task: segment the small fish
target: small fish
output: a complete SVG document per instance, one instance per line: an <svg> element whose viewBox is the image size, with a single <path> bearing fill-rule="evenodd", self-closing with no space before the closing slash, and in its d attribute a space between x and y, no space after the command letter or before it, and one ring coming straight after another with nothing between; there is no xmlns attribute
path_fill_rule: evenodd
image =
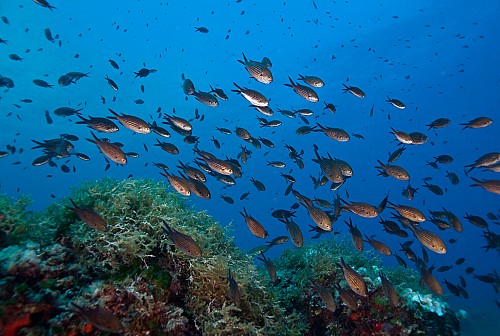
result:
<svg viewBox="0 0 500 336"><path fill-rule="evenodd" d="M228 97L222 89L218 88L213 88L210 84L211 91L208 93L214 93L216 97L221 99L224 100L228 100Z"/></svg>
<svg viewBox="0 0 500 336"><path fill-rule="evenodd" d="M240 290L238 284L234 278L232 274L230 269L228 269L228 278L229 288L228 295L231 301L238 307L240 307L241 303L241 295Z"/></svg>
<svg viewBox="0 0 500 336"><path fill-rule="evenodd" d="M367 288L366 283L362 276L358 272L354 271L351 267L346 264L341 256L340 263L336 263L342 270L344 274L344 278L351 289L357 294L364 297L367 297Z"/></svg>
<svg viewBox="0 0 500 336"><path fill-rule="evenodd" d="M260 238L264 238L268 236L268 233L264 228L261 223L256 220L256 219L249 215L244 206L243 211L245 212L240 212L240 213L244 218L246 224L250 230L256 237Z"/></svg>
<svg viewBox="0 0 500 336"><path fill-rule="evenodd" d="M462 258L458 258L455 262L456 265L460 265L464 263L465 262L465 258L461 257Z"/></svg>
<svg viewBox="0 0 500 336"><path fill-rule="evenodd" d="M225 202L229 204L233 204L235 203L233 199L233 198L230 197L226 195L221 195L220 198L222 198Z"/></svg>
<svg viewBox="0 0 500 336"><path fill-rule="evenodd" d="M352 223L352 219L350 217L348 222L344 220L344 222L348 225L354 247L360 252L362 252L363 251L364 243L361 232L360 231L357 227L357 226Z"/></svg>
<svg viewBox="0 0 500 336"><path fill-rule="evenodd" d="M264 264L265 267L268 272L270 278L273 283L277 281L276 269L274 265L271 260L267 259L264 254L265 253L261 253L261 257L257 257L257 259L261 260Z"/></svg>
<svg viewBox="0 0 500 336"><path fill-rule="evenodd" d="M358 87L350 86L343 84L344 88L343 91L348 92L359 98L365 98L366 96L365 92L359 88ZM373 107L372 108L373 110Z"/></svg>
<svg viewBox="0 0 500 336"><path fill-rule="evenodd" d="M445 254L447 251L446 246L442 240L435 234L427 230L414 228L413 226L409 226L411 230L419 241L430 250L439 254Z"/></svg>
<svg viewBox="0 0 500 336"><path fill-rule="evenodd" d="M437 272L443 272L453 269L453 266L451 265L444 265L446 266L442 266L437 269Z"/></svg>
<svg viewBox="0 0 500 336"><path fill-rule="evenodd" d="M72 308L84 319L91 324L96 328L102 331L114 334L122 334L125 330L121 323L121 321L116 317L108 310L103 308L97 307L96 308L82 307L74 303L71 303ZM42 0L35 0L37 3Z"/></svg>
<svg viewBox="0 0 500 336"><path fill-rule="evenodd" d="M264 95L257 91L246 88L239 87L236 83L232 82L237 88L237 90L230 90L239 94L240 94L246 99L253 105L261 107L266 107L270 104L268 100Z"/></svg>
<svg viewBox="0 0 500 336"><path fill-rule="evenodd" d="M433 129L437 129L446 127L450 124L451 120L447 118L439 118L426 125L427 126L429 127L428 130Z"/></svg>
<svg viewBox="0 0 500 336"><path fill-rule="evenodd" d="M500 194L500 180L480 180L473 177L470 178L476 183L471 184L470 186L474 187L479 186L488 191L495 194Z"/></svg>
<svg viewBox="0 0 500 336"><path fill-rule="evenodd" d="M43 80L39 79L35 79L34 81L33 79L33 83L38 86L40 87L47 88L53 88L54 85L52 85Z"/></svg>
<svg viewBox="0 0 500 336"><path fill-rule="evenodd" d="M205 34L209 32L208 28L202 26L200 27L194 27L196 32L204 33Z"/></svg>
<svg viewBox="0 0 500 336"><path fill-rule="evenodd" d="M399 109L405 109L406 107L404 103L397 99L395 99L387 97L386 103L387 102L388 102L395 107Z"/></svg>
<svg viewBox="0 0 500 336"><path fill-rule="evenodd" d="M53 121L50 115L48 110L45 110L45 117L47 124L52 124L53 122Z"/></svg>
<svg viewBox="0 0 500 336"><path fill-rule="evenodd" d="M392 253L389 247L384 243L380 241L373 239L369 238L366 234L365 236L366 240L364 241L370 244L376 251L384 255L389 256L392 254Z"/></svg>
<svg viewBox="0 0 500 336"><path fill-rule="evenodd" d="M335 300L331 291L327 288L323 286L318 284L312 283L313 288L319 296L326 307L329 311L334 312L335 312L336 308L336 305Z"/></svg>
<svg viewBox="0 0 500 336"><path fill-rule="evenodd" d="M89 116L88 120L79 114L76 115L81 119L81 121L77 121L76 124L85 124L92 129L93 129L99 132L108 133L113 133L118 131L119 130L116 124L112 121L106 118L96 117Z"/></svg>
<svg viewBox="0 0 500 336"><path fill-rule="evenodd" d="M458 185L459 183L459 179L457 174L452 172L446 171L446 176L450 181L452 184L453 185Z"/></svg>
<svg viewBox="0 0 500 336"><path fill-rule="evenodd" d="M469 121L470 122L460 124L461 126L465 126L463 128L463 130L467 128L475 129L487 127L493 123L493 121L491 118L485 117L479 117L474 119Z"/></svg>
<svg viewBox="0 0 500 336"><path fill-rule="evenodd" d="M124 114L119 114L111 109L107 109L112 113L114 117L109 117L116 119L125 127L137 133L142 134L147 134L151 133L151 129L148 123L142 119L138 117L130 115Z"/></svg>
<svg viewBox="0 0 500 336"><path fill-rule="evenodd" d="M105 79L109 85L113 90L117 91L119 88L115 81L111 79L106 75Z"/></svg>
<svg viewBox="0 0 500 336"><path fill-rule="evenodd" d="M119 66L117 62L111 59L108 59L108 61L113 68L115 69L119 69Z"/></svg>
<svg viewBox="0 0 500 336"><path fill-rule="evenodd" d="M91 132L94 139L86 139L89 141L96 144L103 154L114 162L121 164L126 164L127 160L125 155L121 148L115 144L104 141L97 138L93 132Z"/></svg>
<svg viewBox="0 0 500 336"><path fill-rule="evenodd" d="M314 90L310 88L294 82L289 76L288 78L291 84L284 84L284 85L292 88L295 92L296 93L303 98L311 102L318 102L319 98L317 94Z"/></svg>
<svg viewBox="0 0 500 336"><path fill-rule="evenodd" d="M208 92L198 91L193 93L193 96L195 96L196 100L206 105L211 107L215 107L219 106L219 102L218 102L217 98L210 93Z"/></svg>
<svg viewBox="0 0 500 336"><path fill-rule="evenodd" d="M386 278L382 271L379 271L379 275L381 279L382 287L384 291L384 294L388 300L391 305L391 306L395 307L399 305L400 304L400 300L398 295L394 287L390 281Z"/></svg>
<svg viewBox="0 0 500 336"><path fill-rule="evenodd" d="M99 231L106 232L107 230L107 224L105 220L96 212L92 209L77 206L75 202L70 198L70 202L72 203L73 207L66 207L75 213L79 218L91 228Z"/></svg>
<svg viewBox="0 0 500 336"><path fill-rule="evenodd" d="M259 82L265 84L270 84L273 80L273 76L269 66L270 62L263 64L263 63L247 59L244 53L242 53L244 60L238 60L238 62L244 65L249 74ZM254 104L258 106L260 105Z"/></svg>
<svg viewBox="0 0 500 336"><path fill-rule="evenodd" d="M299 75L299 79L297 80L301 80L308 84L308 85L319 88L324 86L324 81L318 77L314 76L304 76L300 74Z"/></svg>
<svg viewBox="0 0 500 336"><path fill-rule="evenodd" d="M165 232L172 240L176 247L177 247L183 252L188 255L192 257L198 258L203 257L202 251L198 244L194 241L192 237L176 230L170 227L165 220L162 219L163 224L163 228Z"/></svg>

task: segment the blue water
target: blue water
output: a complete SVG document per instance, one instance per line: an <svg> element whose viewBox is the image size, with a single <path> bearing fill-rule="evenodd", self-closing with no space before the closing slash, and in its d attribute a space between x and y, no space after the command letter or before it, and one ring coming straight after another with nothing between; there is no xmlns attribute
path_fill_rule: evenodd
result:
<svg viewBox="0 0 500 336"><path fill-rule="evenodd" d="M189 200L198 209L204 209L224 225L232 223L237 243L246 250L264 243L251 234L239 213L243 206L264 224L271 237L287 234L284 226L269 215L274 209L287 208L296 201L292 195L283 196L286 184L280 173L289 173L298 180L294 187L306 196L333 200L334 194L327 186L314 190L309 175L318 176L320 167L311 161L314 156L312 144L317 144L322 155L329 153L350 163L355 173L338 192L343 198L377 205L389 191L391 202L413 206L425 211L447 208L462 218L466 212L486 218L488 212L499 213L499 196L478 188L468 187L472 182L462 168L487 152L499 151L498 107L500 39L496 14L500 9L498 1L469 2L331 1L302 1L179 1L161 2L139 1L51 1L57 9L50 11L30 1L3 1L0 5L0 16L8 17L8 25L0 21L0 38L8 40L8 45L0 44L0 75L14 79L15 87L0 93L0 151L8 144L25 149L0 160L1 192L9 195L30 194L34 200L33 210L41 210L54 201L50 196L67 197L71 187L83 181L107 176L123 179L129 175L162 179L152 162L166 163L172 171L178 160L189 163L197 156L175 131L171 138L161 140L175 143L180 148L180 155L170 155L153 146L158 136L135 134L121 126L118 133L99 136L123 143L125 151L140 153L125 166L112 165L108 171L104 170L106 163L96 146L84 140L90 133L87 127L75 124L76 117L61 118L52 114L53 125L46 124L44 113L62 106L83 107L83 116L109 116L107 108L157 121L157 107L191 120L197 108L205 121L193 120L193 134L200 137L199 148L221 157L236 157L242 144L252 151L252 156L243 167L243 176L234 187L226 187L211 177L207 183L213 198L208 201L191 196ZM482 230L463 220L464 230L459 234L452 230L440 231L429 222L422 225L441 236L445 242L454 237L459 243L449 244L446 256L429 252L429 265L452 265L458 257L466 257L466 263L436 277L457 283L466 266L474 266L479 274L489 273L500 264L497 251L484 252ZM318 132L299 137L294 130L305 124L299 119L288 119L277 113L269 119L279 119L284 123L278 128L260 128L256 116L261 116L242 97L230 92L234 83L263 92L274 110L310 108L316 113L307 120L363 135L365 139L339 143ZM412 186L420 189L411 203L400 194L407 183L377 176L377 160L384 161L398 146L390 132L391 127L408 132L419 131L429 136L428 143L409 147L396 163L409 170ZM453 309L465 309L471 317L464 322L465 333L469 325L499 327L499 323L483 316L499 316L494 300L500 298L490 286L466 276L469 299L450 297ZM77 172L66 173L48 166L35 167L30 164L42 152L30 149L35 140L57 138L60 133L77 134L76 150L92 157L87 163L71 156L69 166ZM215 109L201 104L191 96L186 101L181 86L181 72L193 81L197 89L209 92L209 85L224 89L230 98ZM344 236L349 234L342 221L350 216L364 234L374 235L397 251L401 240L382 231L377 219L367 220L345 212L333 228ZM288 76L296 79L299 74L320 76L326 84L317 90L321 101L315 104L306 101L284 85ZM243 51L249 59L260 60L265 56L272 60L273 83L266 85L256 82L237 61ZM257 149L233 135L224 135L214 130L216 126L234 130L236 126L247 128L254 137L262 136L273 141L277 147ZM56 84L59 76L71 71L90 72L89 76L65 88ZM481 116L489 116L495 121L488 128L463 130L459 124ZM285 144L304 150L305 169L301 170L289 159ZM437 170L425 164L440 154L450 154L455 160ZM426 176L446 190L444 196L436 196L421 186ZM302 206L297 212L296 222L301 223L307 242L312 235L305 230L312 221ZM453 120L448 128L428 131L425 125L441 116ZM342 91L342 83L360 87L366 92L366 98L360 99ZM159 70L145 78L134 78L133 72L145 67ZM400 111L386 102L387 96L403 101L408 108ZM458 186L451 185L445 176L446 170L456 172L461 180ZM494 173L475 170L470 175L482 179L498 179ZM264 165L269 160L283 160L288 166L281 170ZM267 186L266 192L258 192L249 180L252 176ZM34 86L32 79L43 79L56 86L52 89ZM48 41L43 32L46 27L58 36L54 44ZM113 91L103 78L107 75L118 83L119 91ZM334 115L323 109L323 102L334 103L338 111ZM229 205L218 197L224 193L234 198L237 204ZM15 53L25 59L21 62L10 60L8 55ZM109 57L118 62L120 70L113 69L108 62ZM217 151L211 141L214 135L223 147ZM276 247L268 253L277 257L284 247ZM194 30L201 25L210 31L205 35ZM251 192L248 200L239 201L240 194ZM393 257L384 259L385 265L396 265ZM489 220L491 230L498 232L498 226ZM30 105L19 101L26 98L34 100ZM142 105L133 104L139 98L146 102ZM373 103L374 116L368 116Z"/></svg>

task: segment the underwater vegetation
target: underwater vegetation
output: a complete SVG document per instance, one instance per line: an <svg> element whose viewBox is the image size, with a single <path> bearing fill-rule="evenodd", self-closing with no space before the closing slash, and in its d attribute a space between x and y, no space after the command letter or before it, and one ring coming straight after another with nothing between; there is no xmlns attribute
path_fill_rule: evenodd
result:
<svg viewBox="0 0 500 336"><path fill-rule="evenodd" d="M130 335L371 335L375 333L390 335L451 335L460 331L457 315L420 285L417 273L405 268L385 269L384 273L399 294L401 303L393 305L386 299L379 275L382 261L374 255L358 253L348 242L328 240L287 250L276 260L261 259L273 263L277 270L275 281L271 281L264 267L255 266L254 257L243 252L235 245L230 231L221 226L205 213L195 211L176 193L168 191L165 184L145 179L131 179L120 181L108 178L83 184L72 190L70 197L48 207L44 212L37 214L25 212L30 200L23 197L15 201L2 196L0 228L4 234L3 245L0 251L0 329L3 335L96 335L114 333ZM342 259L362 276L367 285L367 297L354 296L354 306L348 307L336 292L335 287L348 290L341 268L336 265ZM204 253L195 258L186 253L166 235L163 229L164 224L192 238ZM106 221L106 230L97 230L83 222L72 209L74 202L79 208L92 209ZM317 292L322 289L332 292L334 309L326 309ZM229 271L234 281L228 281Z"/></svg>

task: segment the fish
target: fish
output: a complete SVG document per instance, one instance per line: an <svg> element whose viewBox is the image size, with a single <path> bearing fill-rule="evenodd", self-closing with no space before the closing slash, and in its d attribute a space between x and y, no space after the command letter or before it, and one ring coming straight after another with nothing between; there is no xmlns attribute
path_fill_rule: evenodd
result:
<svg viewBox="0 0 500 336"><path fill-rule="evenodd" d="M241 295L240 290L238 284L234 278L232 274L230 269L228 269L228 280L229 286L228 295L231 301L238 307L240 307L241 303Z"/></svg>
<svg viewBox="0 0 500 336"><path fill-rule="evenodd" d="M192 127L191 123L187 120L183 118L166 114L165 115L166 123L168 124L184 131L192 131Z"/></svg>
<svg viewBox="0 0 500 336"><path fill-rule="evenodd" d="M320 125L322 124L317 123L317 126L321 129L319 130L315 130L316 132L320 131L330 138L340 142L345 142L350 140L350 137L348 133L344 130L340 128L327 127Z"/></svg>
<svg viewBox="0 0 500 336"><path fill-rule="evenodd" d="M108 110L112 113L114 117L109 117L116 119L125 127L137 133L142 134L147 134L151 133L151 129L148 123L142 119L138 117L130 115L124 114L119 114L108 107Z"/></svg>
<svg viewBox="0 0 500 336"><path fill-rule="evenodd" d="M225 202L229 204L233 204L235 203L233 199L233 198L230 197L226 195L221 195L220 198L222 198Z"/></svg>
<svg viewBox="0 0 500 336"><path fill-rule="evenodd" d="M218 88L213 88L210 84L211 91L208 93L214 93L216 97L223 100L227 100L229 99L228 97L222 89Z"/></svg>
<svg viewBox="0 0 500 336"><path fill-rule="evenodd" d="M461 257L462 258L458 258L455 262L456 265L460 265L464 263L465 262L465 258Z"/></svg>
<svg viewBox="0 0 500 336"><path fill-rule="evenodd" d="M348 86L344 84L343 83L344 89L341 89L345 92L348 92L355 96L356 97L361 98L365 98L366 96L365 92L359 88L354 86ZM372 108L373 110L373 107Z"/></svg>
<svg viewBox="0 0 500 336"><path fill-rule="evenodd" d="M177 146L175 144L166 142L161 142L160 140L156 139L158 143L153 145L159 147L164 151L170 154L177 155L175 154L179 154L179 150Z"/></svg>
<svg viewBox="0 0 500 336"><path fill-rule="evenodd" d="M388 102L395 107L399 109L405 109L406 107L406 105L402 102L400 100L387 97L386 103L387 102Z"/></svg>
<svg viewBox="0 0 500 336"><path fill-rule="evenodd" d="M47 0L33 0L35 3L45 8L47 8L51 11L53 10L51 9L55 9L57 8L51 5L50 4Z"/></svg>
<svg viewBox="0 0 500 336"><path fill-rule="evenodd" d="M288 78L291 84L283 84L286 86L291 87L294 91L296 93L300 96L308 101L313 102L318 102L319 98L316 92L312 89L303 85L296 83L289 77Z"/></svg>
<svg viewBox="0 0 500 336"><path fill-rule="evenodd" d="M474 187L478 186L483 188L485 190L495 194L500 194L500 180L480 180L473 177L470 178L476 183L471 184L470 186Z"/></svg>
<svg viewBox="0 0 500 336"><path fill-rule="evenodd" d="M91 128L91 129L104 133L113 133L118 131L119 130L116 124L112 121L106 118L96 117L89 116L89 118L84 118L81 114L77 114L77 116L82 120L74 122L77 124L84 124Z"/></svg>
<svg viewBox="0 0 500 336"><path fill-rule="evenodd" d="M399 141L404 144L413 144L413 141L411 136L407 133L402 131L396 130L395 129L391 127L392 132L389 133L392 134L396 137L396 139Z"/></svg>
<svg viewBox="0 0 500 336"><path fill-rule="evenodd" d="M115 334L120 334L126 331L125 330L120 320L116 317L108 310L104 308L98 307L93 308L80 306L74 303L70 303L75 312L78 314L89 323L96 328L102 331ZM37 0L34 2L41 1L42 0Z"/></svg>
<svg viewBox="0 0 500 336"><path fill-rule="evenodd" d="M106 75L105 79L110 87L114 90L116 91L120 89L119 88L115 81L110 78Z"/></svg>
<svg viewBox="0 0 500 336"><path fill-rule="evenodd" d="M192 237L180 232L175 229L171 228L168 224L166 220L161 219L163 223L163 227L164 231L170 238L173 242L177 248L187 255L195 258L199 258L203 257L203 253L200 247Z"/></svg>
<svg viewBox="0 0 500 336"><path fill-rule="evenodd" d="M376 168L380 168L381 169L389 176L401 181L407 181L411 178L410 177L409 173L402 167L395 165L391 165L389 164L385 165L379 160L377 160L380 166L376 166Z"/></svg>
<svg viewBox="0 0 500 336"><path fill-rule="evenodd" d="M328 288L321 285L320 284L312 283L312 284L314 290L319 296L323 303L329 311L334 312L335 312L336 308L336 305L335 300L332 293Z"/></svg>
<svg viewBox="0 0 500 336"><path fill-rule="evenodd" d="M219 103L216 97L211 94L211 93L198 90L199 91L195 91L192 95L200 102L206 105L211 107L215 107L219 106Z"/></svg>
<svg viewBox="0 0 500 336"><path fill-rule="evenodd" d="M230 90L239 94L240 94L246 99L253 105L260 107L266 107L270 104L268 100L264 95L257 91L246 88L239 87L236 83L232 82L237 88L237 90Z"/></svg>
<svg viewBox="0 0 500 336"><path fill-rule="evenodd" d="M243 209L244 212L240 212L240 213L244 218L245 222L247 226L254 235L259 238L266 238L268 235L268 233L264 228L261 223L247 213L247 212L244 206Z"/></svg>
<svg viewBox="0 0 500 336"><path fill-rule="evenodd" d="M470 167L471 168L467 170L467 172L471 172L474 168L488 167L500 162L500 153L498 152L491 152L483 155L477 159L476 159L474 163L469 165L466 165L465 168L469 168Z"/></svg>
<svg viewBox="0 0 500 336"><path fill-rule="evenodd" d="M418 190L418 188L415 188L411 187L410 183L408 183L408 186L402 190L402 195L406 197L410 201L414 199L415 194Z"/></svg>
<svg viewBox="0 0 500 336"><path fill-rule="evenodd" d="M446 171L446 176L450 181L452 184L453 185L458 185L459 183L459 179L457 174L453 172Z"/></svg>
<svg viewBox="0 0 500 336"><path fill-rule="evenodd" d="M360 231L357 227L357 226L352 223L352 219L350 217L348 222L344 220L344 222L348 225L350 234L351 234L351 238L354 246L359 252L362 252L364 247L364 243L361 232Z"/></svg>
<svg viewBox="0 0 500 336"><path fill-rule="evenodd" d="M47 124L53 124L53 120L50 115L48 110L45 110L45 117Z"/></svg>
<svg viewBox="0 0 500 336"><path fill-rule="evenodd" d="M73 206L67 208L72 211L86 224L93 229L98 231L105 232L108 230L106 221L95 211L89 208L79 207L70 197L70 201Z"/></svg>
<svg viewBox="0 0 500 336"><path fill-rule="evenodd" d="M380 269L379 273L379 277L381 278L382 289L383 287L385 297L387 298L389 302L392 307L398 307L400 303L400 299L393 285L392 284L383 273Z"/></svg>
<svg viewBox="0 0 500 336"><path fill-rule="evenodd" d="M253 178L250 179L250 180L257 189L259 191L265 191L266 189L265 185L260 181L256 180Z"/></svg>
<svg viewBox="0 0 500 336"><path fill-rule="evenodd" d="M239 63L243 64L250 75L259 82L265 84L270 84L273 80L273 76L269 66L270 62L263 64L263 63L247 59L244 53L242 53L243 57L243 60L238 60Z"/></svg>
<svg viewBox="0 0 500 336"><path fill-rule="evenodd" d="M50 84L43 80L39 79L35 79L34 81L33 79L33 83L36 85L40 87L47 88L53 88L54 85Z"/></svg>
<svg viewBox="0 0 500 336"><path fill-rule="evenodd" d="M358 307L357 298L352 291L353 290L348 290L344 289L339 285L341 284L335 284L334 287L338 290L339 294L339 296L342 301L347 307L353 311L356 311Z"/></svg>
<svg viewBox="0 0 500 336"><path fill-rule="evenodd" d="M426 247L430 250L439 254L445 254L447 251L446 246L442 239L435 234L430 231L422 229L418 229L410 225L410 230L414 233L415 237Z"/></svg>
<svg viewBox="0 0 500 336"><path fill-rule="evenodd" d="M342 270L344 274L344 278L351 289L357 294L363 297L367 297L367 286L365 281L361 275L346 264L342 257L340 259L340 263L336 263Z"/></svg>
<svg viewBox="0 0 500 336"><path fill-rule="evenodd" d="M440 266L437 270L437 272L445 272L454 268L453 267L452 265L446 265L444 266Z"/></svg>
<svg viewBox="0 0 500 336"><path fill-rule="evenodd" d="M119 66L117 62L111 59L108 59L108 61L113 68L115 69L119 69Z"/></svg>
<svg viewBox="0 0 500 336"><path fill-rule="evenodd" d="M266 269L270 278L273 283L276 282L277 278L276 269L272 261L266 258L263 252L259 255L261 255L261 257L256 257L263 262Z"/></svg>
<svg viewBox="0 0 500 336"><path fill-rule="evenodd" d="M164 172L159 174L165 177L166 177L170 185L180 194L184 196L190 196L191 194L190 184L189 183L185 178L176 176L168 173L166 169L163 168Z"/></svg>
<svg viewBox="0 0 500 336"><path fill-rule="evenodd" d="M444 193L442 189L442 188L437 185L433 184L430 184L426 182L425 181L423 187L425 187L430 190L433 194L438 195L443 195Z"/></svg>
<svg viewBox="0 0 500 336"><path fill-rule="evenodd" d="M451 123L451 120L447 118L439 118L429 123L431 124L424 125L428 127L429 127L428 130L433 129L438 129L446 127Z"/></svg>
<svg viewBox="0 0 500 336"><path fill-rule="evenodd" d="M196 32L199 32L205 34L209 32L208 28L202 26L200 27L194 27Z"/></svg>
<svg viewBox="0 0 500 336"><path fill-rule="evenodd" d="M349 203L342 199L341 200L345 205L344 204L344 209L364 218L374 218L378 216L379 214L376 208L373 206L367 203L361 202L353 202Z"/></svg>
<svg viewBox="0 0 500 336"><path fill-rule="evenodd" d="M324 81L318 77L316 76L304 76L300 74L298 80L302 80L303 81L309 85L314 87L319 88L324 86Z"/></svg>
<svg viewBox="0 0 500 336"><path fill-rule="evenodd" d="M466 212L466 216L464 218L470 222L472 224L480 228L488 228L488 223L482 217L474 215L471 215Z"/></svg>
<svg viewBox="0 0 500 336"><path fill-rule="evenodd" d="M401 205L397 205L393 203L389 202L388 202L394 210L396 210L401 216L410 220L416 222L420 223L426 221L426 218L424 214L419 210L413 207Z"/></svg>
<svg viewBox="0 0 500 336"><path fill-rule="evenodd" d="M182 83L183 92L187 95L192 95L196 92L195 87L193 83L190 79L185 78L184 73L182 73L181 78L182 76L183 84Z"/></svg>
<svg viewBox="0 0 500 336"><path fill-rule="evenodd" d="M488 117L480 117L473 119L466 123L462 123L459 125L464 126L462 130L464 130L468 128L475 129L487 127L493 123L492 119Z"/></svg>
<svg viewBox="0 0 500 336"><path fill-rule="evenodd" d="M406 149L406 146L403 145L403 146L399 148L389 155L388 162L390 164L396 161L402 154Z"/></svg>
<svg viewBox="0 0 500 336"><path fill-rule="evenodd" d="M278 220L286 225L286 228L294 245L299 248L303 246L303 236L302 232L300 228L295 222L288 218L279 218Z"/></svg>
<svg viewBox="0 0 500 336"><path fill-rule="evenodd" d="M279 236L266 243L272 246L277 245L283 244L287 242L290 238L286 236Z"/></svg>
<svg viewBox="0 0 500 336"><path fill-rule="evenodd" d="M366 234L365 236L366 240L364 241L370 244L376 251L384 255L389 256L392 254L392 253L389 247L384 243L380 241L373 239L369 238Z"/></svg>
<svg viewBox="0 0 500 336"><path fill-rule="evenodd" d="M118 145L98 139L92 131L91 133L94 139L86 139L89 141L96 144L103 154L114 162L123 165L127 163L127 160L125 155L121 148Z"/></svg>
<svg viewBox="0 0 500 336"><path fill-rule="evenodd" d="M156 73L157 71L156 69L152 69L142 68L138 71L133 73L136 75L135 78L139 77L143 78L148 76L148 75L152 73Z"/></svg>

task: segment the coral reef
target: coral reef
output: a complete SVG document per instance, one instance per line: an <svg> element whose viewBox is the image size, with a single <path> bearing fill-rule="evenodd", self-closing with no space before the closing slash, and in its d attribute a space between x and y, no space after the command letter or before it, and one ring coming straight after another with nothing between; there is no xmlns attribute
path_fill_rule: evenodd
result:
<svg viewBox="0 0 500 336"><path fill-rule="evenodd" d="M402 295L408 287L420 298L427 298L432 302L438 302L424 289L419 286L417 273L403 268L383 270L406 303L392 307L384 296L378 275L381 265L379 257L369 253L359 254L348 242L328 240L287 250L273 262L277 270L277 280L272 282L263 266L255 266L253 257L241 251L230 236L230 227L223 228L204 212L193 211L178 194L169 192L164 184L142 179L120 181L104 179L87 183L72 191L70 197L80 206L93 209L107 221L107 231L98 231L85 224L69 208L69 198L50 206L41 214L26 213L27 199L17 200L1 199L3 217L2 228L10 239L0 251L0 329L6 335L101 335L101 331L72 310L70 303L85 307L101 307L120 320L128 335L368 335L374 330L387 335L399 335L457 330L459 321L451 310L446 309L441 316ZM368 298L358 298L357 310L352 310L342 303L334 290L335 283L347 288L341 269L335 265L341 258L364 277L369 289ZM171 227L192 237L203 251L203 257L195 258L188 256L173 244L162 229L162 219ZM311 283L319 284L331 290L338 304L335 311L326 309ZM228 268L239 285L241 301L237 306L229 296ZM33 230L20 229L29 225Z"/></svg>

